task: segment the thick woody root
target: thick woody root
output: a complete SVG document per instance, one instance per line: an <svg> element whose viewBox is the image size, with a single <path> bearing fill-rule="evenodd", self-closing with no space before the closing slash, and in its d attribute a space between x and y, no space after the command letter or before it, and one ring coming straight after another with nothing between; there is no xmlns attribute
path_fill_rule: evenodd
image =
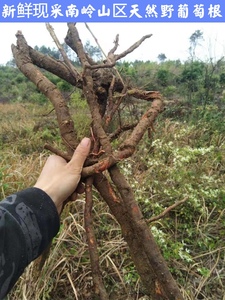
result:
<svg viewBox="0 0 225 300"><path fill-rule="evenodd" d="M108 299L101 275L97 247L92 220L92 180L99 193L107 203L120 225L124 237L129 247L131 255L147 293L155 300L181 300L182 298L178 288L170 273L149 229L144 220L133 194L132 190L118 168L117 163L133 155L139 143L146 132L151 133L154 129L154 123L158 116L163 110L163 103L160 93L153 91L142 91L136 88L129 87L115 71L114 67L117 61L136 49L143 41L152 35L145 36L121 54L114 54L118 46L118 36L115 41L115 45L108 54L104 62L99 64L93 61L85 51L76 27L73 23L68 23L68 32L65 41L78 55L83 69L81 73L77 72L67 58L51 26L46 26L64 58L64 63L59 62L38 53L28 46L22 34L17 33L17 46L12 46L13 54L19 68L54 105L61 136L67 151L66 154L48 144L47 148L69 161L75 148L78 143L77 136L67 104L56 86L47 79L37 67L45 68L77 87L81 88L89 106L92 119L91 129L93 142L92 155L88 158L82 171L82 180L86 180L85 226L92 270L95 294L102 299ZM122 125L111 135L107 133L107 129L114 116L120 108L125 99L130 97L140 99L151 103L150 107L135 124ZM120 144L118 138L123 130L127 130L127 138ZM116 151L112 146L111 141L117 138L118 144ZM102 174L108 170L112 183Z"/></svg>
<svg viewBox="0 0 225 300"><path fill-rule="evenodd" d="M97 246L97 243L94 231L92 216L92 209L93 203L92 190L93 178L89 176L86 180L85 187L86 199L84 215L85 227L90 258L92 274L94 287L94 292L95 296L99 297L100 300L107 300L109 299L108 295L104 286L101 272L99 264L99 258Z"/></svg>

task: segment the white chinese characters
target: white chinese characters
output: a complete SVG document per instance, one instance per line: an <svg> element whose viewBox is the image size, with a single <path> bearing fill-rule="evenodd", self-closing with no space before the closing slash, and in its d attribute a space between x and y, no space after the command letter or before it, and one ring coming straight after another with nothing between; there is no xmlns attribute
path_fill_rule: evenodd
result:
<svg viewBox="0 0 225 300"><path fill-rule="evenodd" d="M208 20L222 20L223 16L220 4L205 4L201 3L191 4L187 2L184 2L177 5L169 3L160 5L157 0L155 3L142 1L138 4L137 2L130 3L126 2L119 2L102 4L98 4L93 0L92 3L81 4L79 1L75 1L67 6L62 0L62 3L49 4L48 2L35 3L29 2L30 3L17 2L17 4L10 5L4 4L2 6L1 19L21 19L30 21L35 19L44 20L48 19L53 20L65 21L73 19L77 21L86 21L88 19L95 21L103 20L104 21L111 20L119 21L125 18L128 21L138 21L142 22L153 21L165 22L167 20L179 22L183 21Z"/></svg>

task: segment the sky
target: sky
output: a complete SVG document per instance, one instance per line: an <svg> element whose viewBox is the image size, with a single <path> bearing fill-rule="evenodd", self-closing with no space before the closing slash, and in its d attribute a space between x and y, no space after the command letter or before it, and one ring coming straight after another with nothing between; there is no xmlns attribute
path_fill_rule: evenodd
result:
<svg viewBox="0 0 225 300"><path fill-rule="evenodd" d="M203 31L204 40L198 48L197 55L199 59L206 60L211 58L218 59L225 55L225 23L89 23L88 25L94 34L106 54L114 45L113 43L117 34L119 34L119 46L116 53L118 54L124 51L143 36L147 34L152 34L153 36L145 41L139 48L125 58L126 61L142 60L143 61L149 60L156 61L159 54L164 53L168 59L173 60L179 59L184 62L188 57L189 37L197 30ZM44 45L51 48L56 47L46 27L45 23L0 23L0 37L1 41L0 56L0 64L3 65L8 61L12 59L11 44L16 44L16 39L15 35L18 30L21 30L27 42L31 47ZM96 44L90 33L83 23L76 23L81 39L84 43L88 40L95 46ZM61 43L63 43L67 30L67 23L51 23Z"/></svg>

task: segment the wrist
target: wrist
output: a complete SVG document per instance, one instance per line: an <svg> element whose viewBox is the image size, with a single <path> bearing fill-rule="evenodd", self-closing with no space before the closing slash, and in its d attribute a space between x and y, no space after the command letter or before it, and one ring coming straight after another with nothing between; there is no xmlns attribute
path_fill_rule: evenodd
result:
<svg viewBox="0 0 225 300"><path fill-rule="evenodd" d="M39 184L35 184L34 187L38 188L45 192L51 199L55 206L57 210L59 215L60 215L62 208L62 204L60 200L59 200L57 196L54 192L54 191L51 190L51 188L46 186L47 187L39 186Z"/></svg>

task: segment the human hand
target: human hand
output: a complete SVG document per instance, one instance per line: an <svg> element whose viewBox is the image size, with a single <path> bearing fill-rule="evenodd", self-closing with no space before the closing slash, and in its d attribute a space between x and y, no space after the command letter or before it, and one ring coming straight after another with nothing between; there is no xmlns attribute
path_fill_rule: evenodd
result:
<svg viewBox="0 0 225 300"><path fill-rule="evenodd" d="M81 172L85 161L89 153L90 149L91 142L89 138L84 138L78 146L75 151L72 158L68 163L61 157L56 155L52 155L48 158L38 179L34 187L40 188L49 195L55 204L58 212L60 214L64 203L75 191L77 187L81 177Z"/></svg>

